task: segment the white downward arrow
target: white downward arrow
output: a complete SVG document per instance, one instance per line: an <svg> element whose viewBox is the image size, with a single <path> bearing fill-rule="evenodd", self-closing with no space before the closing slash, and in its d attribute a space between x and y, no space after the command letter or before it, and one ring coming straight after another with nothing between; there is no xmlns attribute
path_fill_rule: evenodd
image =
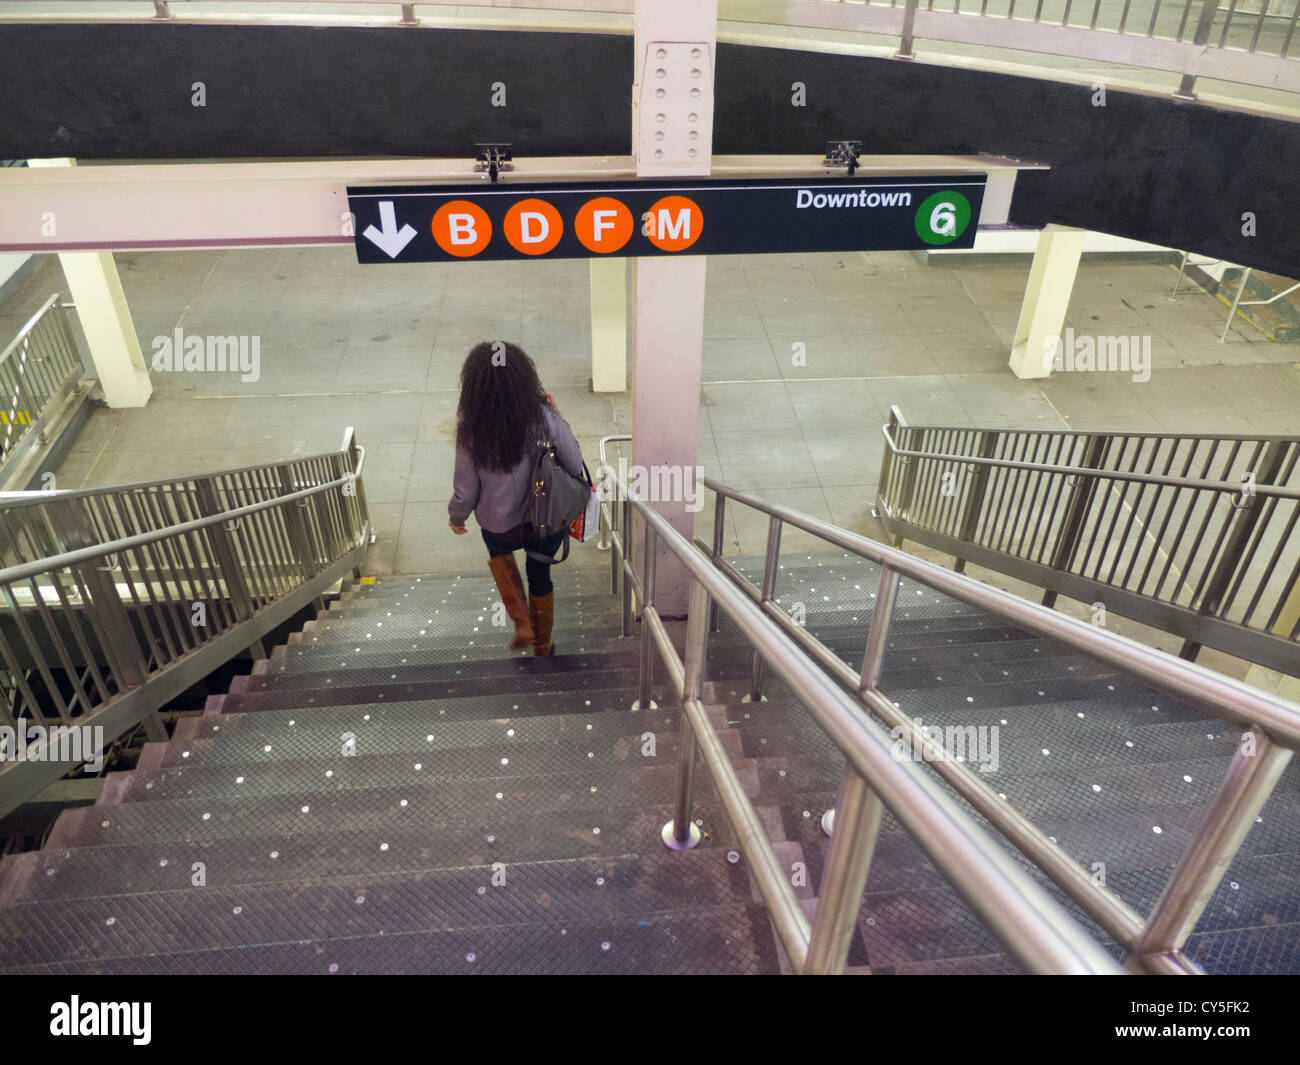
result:
<svg viewBox="0 0 1300 1065"><path fill-rule="evenodd" d="M377 229L371 224L361 234L374 243L391 258L395 259L405 247L416 235L416 230L408 224L403 225L399 231L396 227L394 204L392 201L382 201L378 204L382 229Z"/></svg>

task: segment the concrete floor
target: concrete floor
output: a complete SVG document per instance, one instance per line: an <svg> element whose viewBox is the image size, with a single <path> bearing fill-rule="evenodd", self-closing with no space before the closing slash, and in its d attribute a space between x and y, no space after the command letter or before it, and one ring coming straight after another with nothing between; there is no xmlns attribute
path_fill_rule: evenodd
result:
<svg viewBox="0 0 1300 1065"><path fill-rule="evenodd" d="M1219 343L1226 307L1195 287L1168 301L1176 271L1158 264L1083 263L1067 319L1078 333L1150 335L1153 355L1151 380L1136 383L1123 373L1059 373L1040 381L1019 381L1005 366L1029 264L926 267L907 252L720 258L709 261L698 459L707 475L861 532L877 531L869 515L882 455L881 427L894 403L912 424L1195 432L1300 434L1300 347L1271 343L1244 321ZM260 336L261 376L246 384L233 374L154 372L155 397L142 409L96 411L57 475L59 488L74 488L192 473L333 450L350 424L367 451L364 481L379 539L372 550L373 572L459 572L483 555L478 536L453 537L446 526L459 365L472 342L513 338L531 354L593 465L601 435L631 431L628 398L588 393L590 336L586 261L358 266L351 248L122 254L117 261L147 359L155 336L184 333ZM35 306L64 282L52 256L0 306L0 335L11 336ZM762 553L767 521L758 515L732 514L727 537L729 551ZM702 535L711 531L711 501L697 521Z"/></svg>

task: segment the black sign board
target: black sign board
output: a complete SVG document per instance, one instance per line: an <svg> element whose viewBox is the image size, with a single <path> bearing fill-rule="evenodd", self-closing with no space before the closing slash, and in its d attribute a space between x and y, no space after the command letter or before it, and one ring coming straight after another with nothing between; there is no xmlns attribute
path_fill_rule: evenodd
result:
<svg viewBox="0 0 1300 1065"><path fill-rule="evenodd" d="M707 179L433 186L347 187L360 263L673 255L710 255L973 247L985 184L984 175L930 175L901 177L713 180Z"/></svg>

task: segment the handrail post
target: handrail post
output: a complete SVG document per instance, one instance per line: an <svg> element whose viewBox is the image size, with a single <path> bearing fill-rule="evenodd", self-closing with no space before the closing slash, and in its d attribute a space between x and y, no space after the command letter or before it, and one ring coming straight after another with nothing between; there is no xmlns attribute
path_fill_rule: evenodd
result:
<svg viewBox="0 0 1300 1065"><path fill-rule="evenodd" d="M249 620L254 613L251 597L234 549L232 533L223 524L210 527L208 540L212 547L216 563L232 605L236 619L241 622ZM210 479L200 479L196 484L200 512L205 518L222 514L224 509L218 504ZM262 639L258 637L249 646L250 653L256 659L268 658Z"/></svg>
<svg viewBox="0 0 1300 1065"><path fill-rule="evenodd" d="M901 60L910 60L916 58L913 49L914 23L918 0L905 0L903 24L900 35L900 42L898 50L894 53L893 58Z"/></svg>
<svg viewBox="0 0 1300 1065"><path fill-rule="evenodd" d="M301 576L307 579L315 576L314 553L311 549L309 536L301 508L293 506L279 508L284 515L288 535L300 566ZM290 494L295 490L288 467L281 467L277 474L282 494Z"/></svg>
<svg viewBox="0 0 1300 1065"><path fill-rule="evenodd" d="M642 576L643 600L641 604L641 631L638 700L632 705L632 710L656 708L651 696L655 651L652 627L646 612L653 610L656 572L657 535L647 523L643 545Z"/></svg>
<svg viewBox="0 0 1300 1065"><path fill-rule="evenodd" d="M1293 755L1290 749L1273 743L1259 728L1251 728L1244 733L1226 775L1194 838L1188 845L1132 950L1139 962L1148 955L1160 955L1181 949L1217 888L1260 811Z"/></svg>
<svg viewBox="0 0 1300 1065"><path fill-rule="evenodd" d="M860 698L877 689L882 672L889 631L901 583L901 579L890 565L882 565L875 606L869 625L869 630L859 677L858 691ZM838 807L833 807L824 812L821 821L822 830L828 836L833 836Z"/></svg>
<svg viewBox="0 0 1300 1065"><path fill-rule="evenodd" d="M973 543L977 531L979 519L988 486L990 466L976 463L970 479L967 499L958 533L961 542ZM986 431L981 433L979 454L981 458L992 458L996 450L999 433L991 431ZM966 559L958 557L954 565L954 571L961 573L965 571Z"/></svg>
<svg viewBox="0 0 1300 1065"><path fill-rule="evenodd" d="M1079 542L1086 516L1096 491L1098 477L1088 477L1085 485L1077 483L1071 486L1069 499L1052 554L1050 565L1053 570L1064 570L1068 568ZM1103 433L1089 436L1082 462L1088 468L1099 469L1111 438ZM1048 590L1041 601L1044 606L1053 606L1057 592Z"/></svg>
<svg viewBox="0 0 1300 1065"><path fill-rule="evenodd" d="M607 539L610 553L610 594L617 594L619 590L620 571L621 561L624 549L621 545L616 545L613 528L616 501L611 499L608 503L608 513L605 506L601 507L602 529L602 536Z"/></svg>
<svg viewBox="0 0 1300 1065"><path fill-rule="evenodd" d="M369 520L368 507L364 487L359 470L361 460L360 449L353 429L350 426L345 435L345 447L348 457L349 470L352 474L351 485L354 495L362 528L368 524Z"/></svg>
<svg viewBox="0 0 1300 1065"><path fill-rule="evenodd" d="M692 817L695 765L698 745L694 729L684 708L687 703L698 703L700 699L709 633L708 618L711 599L706 588L699 580L692 578L689 596L682 697L683 708L680 719L678 767L673 819L663 826L661 837L665 846L672 850L690 849L699 845L701 834Z"/></svg>
<svg viewBox="0 0 1300 1065"><path fill-rule="evenodd" d="M890 565L883 565L881 569L880 580L875 607L872 614L860 675L859 693L864 695L877 689L882 671L889 629L891 624L901 581L898 575Z"/></svg>
<svg viewBox="0 0 1300 1065"><path fill-rule="evenodd" d="M903 468L894 515L900 521L910 521L918 469L919 460L912 456L898 456L898 460L903 464ZM894 536L894 547L901 549L904 539L900 532ZM900 441L902 426L896 430L900 435L894 438L902 445Z"/></svg>
<svg viewBox="0 0 1300 1065"><path fill-rule="evenodd" d="M619 503L621 523L621 543L622 559L620 560L622 592L621 603L621 637L627 637L631 635L632 612L632 582L627 578L626 567L631 565L633 556L632 547L632 508L626 499Z"/></svg>
<svg viewBox="0 0 1300 1065"><path fill-rule="evenodd" d="M297 557L300 576L305 580L310 580L318 571L315 560L310 537L302 509L297 506L279 507L284 520L291 547ZM291 494L295 489L288 466L281 466L278 472L278 479L282 495ZM317 595L313 605L318 614L324 612L325 606L323 599ZM354 571L354 579L360 580L360 571ZM360 526L364 530L365 525L363 521Z"/></svg>
<svg viewBox="0 0 1300 1065"><path fill-rule="evenodd" d="M1194 34L1193 44L1199 48L1204 48L1208 42L1218 9L1218 0L1203 0L1203 4ZM1196 99L1194 89L1196 74L1183 73L1180 84L1173 94L1175 99L1191 101Z"/></svg>
<svg viewBox="0 0 1300 1065"><path fill-rule="evenodd" d="M770 603L774 596L782 529L782 520L775 516L771 516L766 547L760 605ZM744 702L759 702L763 700L764 664L761 654L755 649L752 664L750 692L743 698Z"/></svg>
<svg viewBox="0 0 1300 1065"><path fill-rule="evenodd" d="M1226 338L1236 317L1241 300L1251 272L1251 267L1243 267L1241 276L1220 338L1220 342L1226 342Z"/></svg>
<svg viewBox="0 0 1300 1065"><path fill-rule="evenodd" d="M1236 511L1230 530L1224 540L1214 571L1206 583L1196 612L1202 617L1217 615L1237 568L1261 518L1263 509L1257 496L1249 495ZM1274 483L1281 469L1289 445L1285 441L1273 440L1266 445L1258 463L1260 480L1266 484ZM1180 657L1194 659L1201 646L1197 641L1187 638L1179 652Z"/></svg>
<svg viewBox="0 0 1300 1065"><path fill-rule="evenodd" d="M897 512L892 505L894 498L892 493L895 456L893 448L899 440L900 434L899 430L907 424L897 405L890 405L887 423L882 429L886 445L883 452L876 493L876 505L873 515L879 518L888 513ZM895 547L901 547L901 538L895 538Z"/></svg>
<svg viewBox="0 0 1300 1065"><path fill-rule="evenodd" d="M363 484L359 471L363 455L357 442L354 428L350 426L345 431L342 449L347 453L349 470L352 475L343 495L355 497L360 533L364 538L369 525L368 507ZM359 565L353 568L352 576L354 580L360 581L363 575Z"/></svg>
<svg viewBox="0 0 1300 1065"><path fill-rule="evenodd" d="M94 629L104 642L106 655L110 655L109 664L119 683L119 692L145 685L148 675L148 667L132 621L111 574L91 563L75 567L81 582L89 589L91 601L87 606L94 616ZM157 710L150 710L141 720L147 738L153 742L167 741L167 731Z"/></svg>
<svg viewBox="0 0 1300 1065"><path fill-rule="evenodd" d="M712 543L712 554L711 558L716 567L723 554L726 509L725 511L726 496L718 491L715 495L715 508ZM719 610L717 602L711 600L710 608L709 629L710 633L717 633L719 626Z"/></svg>
<svg viewBox="0 0 1300 1065"><path fill-rule="evenodd" d="M811 974L841 974L849 952L883 814L883 803L855 770L848 769L836 800L836 827L822 880L803 972Z"/></svg>

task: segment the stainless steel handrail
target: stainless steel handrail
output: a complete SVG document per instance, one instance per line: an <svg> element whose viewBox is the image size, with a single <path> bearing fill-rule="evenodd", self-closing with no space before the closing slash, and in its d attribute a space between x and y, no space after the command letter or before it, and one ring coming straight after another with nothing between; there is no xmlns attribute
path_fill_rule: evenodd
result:
<svg viewBox="0 0 1300 1065"><path fill-rule="evenodd" d="M1300 288L1300 282L1296 282L1287 288L1265 299L1247 300L1241 300L1252 270L1249 266L1242 269L1240 280L1235 294L1220 338L1220 342L1226 342L1226 338L1240 307L1245 306L1266 306L1286 297ZM1300 3L1296 8L1300 11Z"/></svg>
<svg viewBox="0 0 1300 1065"><path fill-rule="evenodd" d="M611 548L612 508L609 500L602 498L600 505L600 527L597 548L601 550L607 550ZM608 483L604 471L610 469L606 449L610 442L630 442L632 438L630 434L611 434L600 438L598 450L600 466L598 473L602 486ZM612 592L617 592L618 570L617 559L611 558Z"/></svg>
<svg viewBox="0 0 1300 1065"><path fill-rule="evenodd" d="M1063 475L1126 481L1242 495L1243 491L1242 483L1166 476L1138 472L989 458L973 455L920 451L900 447L894 439L888 423L880 427L891 455L950 463L1006 468ZM1253 484L1248 495L1300 500L1300 488L1291 488L1283 485ZM1051 431L1035 430L1033 432L1041 434ZM1073 435L1090 435L1076 431Z"/></svg>
<svg viewBox="0 0 1300 1065"><path fill-rule="evenodd" d="M353 481L353 474L347 474L336 479L284 495L224 511L218 514L178 523L144 533L139 533L33 561L0 569L0 586L31 579L54 570L70 568L127 550L138 549L170 537L177 537L237 520L245 516L308 498L333 488L341 487Z"/></svg>
<svg viewBox="0 0 1300 1065"><path fill-rule="evenodd" d="M52 498L70 499L102 497L134 491L171 486L214 476L211 472L158 478L142 481L117 483L109 486L97 486L74 489L31 490L0 492L0 499L6 508L17 508L30 504L37 505ZM231 477L256 471L271 471L308 464L315 461L328 459L339 452L323 452L312 455L220 470L220 476ZM365 447L356 445L359 456L355 475L359 476L364 463Z"/></svg>
<svg viewBox="0 0 1300 1065"><path fill-rule="evenodd" d="M613 553L621 561L625 616L635 587L642 612L640 705L649 706L652 653L658 650L684 710L674 819L664 826L665 845L680 850L699 838L691 820L695 757L702 753L746 854L780 940L797 972L840 972L844 965L884 804L1021 964L1034 972L1108 973L1119 971L1105 951L917 766L893 759L889 736L834 681L681 534L618 479L621 532L613 533ZM850 763L840 795L839 812L820 903L809 926L756 813L742 788L700 699L712 607L725 611L768 664L789 685ZM691 577L685 661L677 654L655 605L656 553L664 546ZM630 553L635 520L645 538L639 581ZM877 621L870 646L883 653L883 622Z"/></svg>
<svg viewBox="0 0 1300 1065"><path fill-rule="evenodd" d="M1147 969L1158 973L1191 971L1180 950L1295 749L1300 748L1300 706L1113 633L1092 626L801 513L706 479L705 485L717 494L715 529L723 519L727 499L767 514L772 522L762 592L758 592L721 555L721 540L715 535L711 561L757 601L756 608L834 678L888 724L921 738L905 709L896 706L877 690L883 643L900 577L908 578L1119 671L1142 684L1165 691L1245 730L1219 793L1147 921L1106 888L1094 882L1088 872L961 764L939 758L929 763L1000 832ZM781 527L787 524L881 566L882 576L861 671L855 671L782 612L772 601ZM756 667L751 699L761 696L761 673Z"/></svg>

